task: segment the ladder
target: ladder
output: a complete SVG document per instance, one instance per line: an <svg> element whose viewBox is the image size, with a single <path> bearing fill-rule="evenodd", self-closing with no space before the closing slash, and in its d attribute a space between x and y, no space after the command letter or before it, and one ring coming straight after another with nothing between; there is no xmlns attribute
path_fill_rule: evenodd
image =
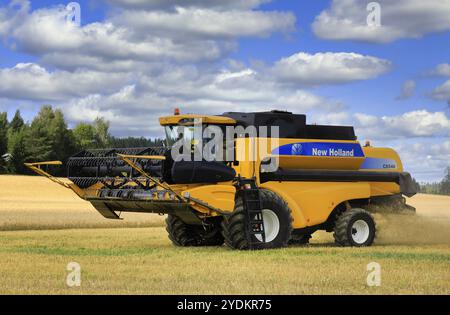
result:
<svg viewBox="0 0 450 315"><path fill-rule="evenodd" d="M244 210L246 214L247 223L247 227L246 231L249 249L259 249L264 242L265 244L265 231L263 218L262 211L262 205L261 200L260 191L257 187L254 181L247 183L250 185L243 185L242 194ZM247 189L246 186L251 186Z"/></svg>

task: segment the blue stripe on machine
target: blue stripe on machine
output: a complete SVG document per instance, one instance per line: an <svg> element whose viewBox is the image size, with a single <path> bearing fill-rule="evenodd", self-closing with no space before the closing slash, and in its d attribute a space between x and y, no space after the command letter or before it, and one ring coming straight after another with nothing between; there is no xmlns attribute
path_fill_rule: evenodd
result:
<svg viewBox="0 0 450 315"><path fill-rule="evenodd" d="M297 143L287 144L274 149L271 154L278 155L311 156L338 157L365 157L361 147L359 143L345 143L323 142L301 142Z"/></svg>
<svg viewBox="0 0 450 315"><path fill-rule="evenodd" d="M397 168L397 164L395 160L391 159L380 158L366 157L365 160L361 166L360 169L393 169Z"/></svg>

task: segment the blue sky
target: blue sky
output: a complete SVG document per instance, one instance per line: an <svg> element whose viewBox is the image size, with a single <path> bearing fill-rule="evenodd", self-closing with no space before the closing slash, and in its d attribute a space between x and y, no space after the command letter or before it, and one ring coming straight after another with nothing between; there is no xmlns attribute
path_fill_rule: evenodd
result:
<svg viewBox="0 0 450 315"><path fill-rule="evenodd" d="M209 0L135 0L78 1L81 8L81 26L64 21L66 1L0 1L0 111L7 111L10 116L19 108L27 120L31 120L42 104L49 104L62 109L70 126L102 116L111 121L112 133L118 136L130 135L152 137L161 135L156 118L160 115L170 113L174 107L181 107L184 111L217 114L230 110L252 111L279 108L308 114L309 122L354 125L361 141L369 138L375 145L395 147L408 167L420 181L438 181L450 163L450 20L450 0L432 0L425 3L419 0L379 1L381 22L379 26L367 26L367 1L353 0L290 1L286 0Z"/></svg>

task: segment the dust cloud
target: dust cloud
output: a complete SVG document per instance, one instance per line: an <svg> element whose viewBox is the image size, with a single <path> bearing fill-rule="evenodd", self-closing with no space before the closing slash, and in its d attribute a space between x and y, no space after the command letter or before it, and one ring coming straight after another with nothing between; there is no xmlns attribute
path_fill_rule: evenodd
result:
<svg viewBox="0 0 450 315"><path fill-rule="evenodd" d="M376 244L413 244L417 245L426 244L450 244L450 218L447 216L428 216L420 213L414 214L377 213L374 215L377 223L377 235Z"/></svg>

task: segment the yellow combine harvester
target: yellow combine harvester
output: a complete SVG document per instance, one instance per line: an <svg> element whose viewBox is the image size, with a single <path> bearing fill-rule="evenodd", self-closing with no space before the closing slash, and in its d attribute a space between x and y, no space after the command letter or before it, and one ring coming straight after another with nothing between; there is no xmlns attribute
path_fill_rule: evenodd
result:
<svg viewBox="0 0 450 315"><path fill-rule="evenodd" d="M344 246L371 246L375 237L375 221L368 211L374 203L412 210L405 202L403 195L410 197L416 193L409 174L403 171L402 163L397 153L390 148L376 148L367 143L363 147L356 139L353 127L314 125L306 124L306 116L280 111L250 113L230 112L218 116L182 115L177 112L172 116L160 118L160 124L166 128L167 145L163 147L99 150L85 150L68 160L68 181L60 180L45 172L41 165L62 163L58 161L26 164L34 171L72 190L80 197L90 202L107 219L120 219L120 212L142 212L167 214L166 224L169 237L177 246L208 246L225 244L234 249L259 249L283 247L293 243L306 244L317 229L333 232L337 244ZM213 157L190 160L185 157L194 157L211 142L212 134L204 131L208 128L229 135L229 130L234 130L232 135L211 150ZM216 158L220 155L218 147L233 157L224 160ZM186 148L183 160L173 152ZM270 126L270 131L260 128Z"/></svg>

